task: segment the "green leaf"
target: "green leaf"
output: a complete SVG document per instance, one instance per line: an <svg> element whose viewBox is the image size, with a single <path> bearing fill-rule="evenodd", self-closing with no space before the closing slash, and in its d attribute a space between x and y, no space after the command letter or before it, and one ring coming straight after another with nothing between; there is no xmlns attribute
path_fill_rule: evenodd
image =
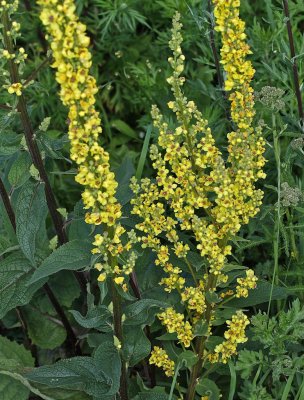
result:
<svg viewBox="0 0 304 400"><path fill-rule="evenodd" d="M193 351L187 350L185 351L184 351L178 356L177 363L190 369L190 368L196 364L198 360L198 357Z"/></svg>
<svg viewBox="0 0 304 400"><path fill-rule="evenodd" d="M124 121L120 120L113 120L112 122L111 120L110 126L116 129L123 134L131 138L135 139L139 139L137 133L127 124Z"/></svg>
<svg viewBox="0 0 304 400"><path fill-rule="evenodd" d="M154 320L155 316L161 309L166 307L166 303L152 299L142 299L126 307L124 312L126 317L124 324L127 325L151 325Z"/></svg>
<svg viewBox="0 0 304 400"><path fill-rule="evenodd" d="M112 316L110 312L106 306L99 306L88 311L87 315L85 317L81 315L78 311L74 310L70 311L74 317L78 324L85 328L90 329L96 329L103 332L112 332L113 328L112 327Z"/></svg>
<svg viewBox="0 0 304 400"><path fill-rule="evenodd" d="M30 177L29 169L31 165L32 162L28 152L21 152L18 157L13 163L8 174L8 180L11 185L16 188L24 184Z"/></svg>
<svg viewBox="0 0 304 400"><path fill-rule="evenodd" d="M43 394L50 396L57 400L90 400L93 398L92 397L83 392L69 390L53 388L47 388L44 386L36 385L40 390Z"/></svg>
<svg viewBox="0 0 304 400"><path fill-rule="evenodd" d="M115 176L118 183L118 188L116 193L116 197L121 204L123 205L127 204L130 200L132 198L133 194L130 188L130 180L133 175L134 175L135 171L133 163L130 157L125 157L122 161L119 167L115 172Z"/></svg>
<svg viewBox="0 0 304 400"><path fill-rule="evenodd" d="M92 396L100 398L104 395L110 396L114 395L118 392L120 383L121 361L117 350L111 342L105 342L97 348L93 357L76 357L69 359L59 361L53 365L40 367L33 370L25 375L28 380L49 386L55 388L63 388L75 390L81 390Z"/></svg>
<svg viewBox="0 0 304 400"><path fill-rule="evenodd" d="M143 145L140 156L135 176L137 180L141 179L144 167L146 160L149 147L150 139L152 131L152 127L153 126L149 125L146 131L146 132Z"/></svg>
<svg viewBox="0 0 304 400"><path fill-rule="evenodd" d="M4 131L1 132L0 141L0 156L8 157L12 155L18 151L20 147L21 138L20 135L16 135L15 133Z"/></svg>
<svg viewBox="0 0 304 400"><path fill-rule="evenodd" d="M259 353L254 351L250 351L245 349L240 351L238 357L236 365L236 370L240 372L240 376L244 379L249 379L250 375L255 371L260 364L263 364L263 353L260 351Z"/></svg>
<svg viewBox="0 0 304 400"><path fill-rule="evenodd" d="M73 240L61 246L48 256L34 273L30 283L33 283L43 278L54 274L62 270L78 270L90 266L92 244L89 241Z"/></svg>
<svg viewBox="0 0 304 400"><path fill-rule="evenodd" d="M268 302L271 296L271 300L278 300L286 298L288 295L288 291L285 287L274 286L271 294L271 284L267 282L259 282L256 289L250 290L247 298L233 299L227 303L227 307L241 308L246 307L252 306Z"/></svg>
<svg viewBox="0 0 304 400"><path fill-rule="evenodd" d="M204 395L209 395L208 399L211 400L219 400L220 398L220 391L216 384L211 380L207 378L203 378L205 379L200 379L197 385L196 386L196 391L199 395L203 396Z"/></svg>
<svg viewBox="0 0 304 400"><path fill-rule="evenodd" d="M137 364L147 356L148 356L151 350L151 345L145 334L142 329L136 329L132 326L125 326L123 329L123 347L122 351L124 360L128 362L131 367Z"/></svg>
<svg viewBox="0 0 304 400"><path fill-rule="evenodd" d="M29 282L31 278L33 270L28 260L24 258L24 256L19 253L14 253L9 256L0 262L0 318L4 317L8 311L13 309L18 306L28 304L34 294L45 282L45 280L41 280L41 281L29 286Z"/></svg>
<svg viewBox="0 0 304 400"><path fill-rule="evenodd" d="M35 261L36 243L39 237L38 233L40 228L45 221L47 210L43 184L39 184L27 183L22 189L17 199L15 212L16 214L16 235L22 251L27 258L31 261L32 265L35 265Z"/></svg>
<svg viewBox="0 0 304 400"><path fill-rule="evenodd" d="M1 374L1 370L8 371L16 371L24 369L26 367L34 367L34 360L31 355L31 353L22 346L0 335L0 396L1 400L27 400L29 395L29 389L11 377L6 375ZM13 365L15 365L15 369L12 369Z"/></svg>
<svg viewBox="0 0 304 400"><path fill-rule="evenodd" d="M37 345L43 349L49 349L51 350L61 345L65 341L66 337L66 332L64 328L55 321L51 319L47 316L43 315L39 310L29 306L24 308L23 312L25 316L27 324L27 331L30 338L33 344Z"/></svg>
<svg viewBox="0 0 304 400"><path fill-rule="evenodd" d="M160 392L147 392L143 393L139 393L137 398L139 399L137 400L168 400L168 394Z"/></svg>
<svg viewBox="0 0 304 400"><path fill-rule="evenodd" d="M60 304L63 306L68 308L71 307L75 299L79 298L81 292L79 284L73 274L69 271L63 270L49 279L48 283Z"/></svg>
<svg viewBox="0 0 304 400"><path fill-rule="evenodd" d="M111 387L107 394L108 395L112 395L116 394L119 390L120 386L121 366L121 361L120 356L117 349L112 342L108 341L101 344L96 350L94 354L94 359L96 362L96 364L101 366L104 373L110 378L111 382Z"/></svg>

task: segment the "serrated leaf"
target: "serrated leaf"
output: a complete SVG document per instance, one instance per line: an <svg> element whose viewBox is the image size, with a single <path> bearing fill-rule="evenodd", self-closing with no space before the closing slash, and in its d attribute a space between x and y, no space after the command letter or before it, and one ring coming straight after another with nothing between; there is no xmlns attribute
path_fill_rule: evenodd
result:
<svg viewBox="0 0 304 400"><path fill-rule="evenodd" d="M19 253L14 253L9 256L0 262L0 318L4 317L8 311L13 309L18 306L21 306L29 303L33 295L46 281L42 280L32 285L29 284L33 271L29 261L24 256Z"/></svg>
<svg viewBox="0 0 304 400"><path fill-rule="evenodd" d="M100 398L104 395L110 396L118 393L120 382L121 362L117 350L111 342L105 342L95 350L94 357L76 357L59 361L53 365L40 367L33 370L25 375L28 380L49 386L55 388L63 388L83 391L90 395L95 396Z"/></svg>
<svg viewBox="0 0 304 400"><path fill-rule="evenodd" d="M38 310L29 306L24 308L23 312L25 316L27 324L27 331L32 343L38 346L43 349L49 349L51 350L61 345L65 341L66 337L66 332L64 328L53 320L48 317L44 315Z"/></svg>
<svg viewBox="0 0 304 400"><path fill-rule="evenodd" d="M81 315L78 311L74 310L70 311L74 317L78 324L88 329L96 329L103 332L110 332L113 330L112 325L112 321L111 323L112 316L110 312L107 307L103 306L99 306L89 311L85 317Z"/></svg>
<svg viewBox="0 0 304 400"><path fill-rule="evenodd" d="M151 345L145 334L142 329L135 329L131 326L125 326L123 329L123 347L122 351L124 360L128 362L131 367L137 364L147 356L148 356L151 350Z"/></svg>
<svg viewBox="0 0 304 400"><path fill-rule="evenodd" d="M10 371L9 364L11 368L15 363L15 369L12 371L16 372L19 368L21 370L25 367L34 367L34 360L31 355L31 353L22 346L0 335L0 370ZM0 373L0 396L1 400L27 400L29 395L29 390L23 385L11 377Z"/></svg>
<svg viewBox="0 0 304 400"><path fill-rule="evenodd" d="M78 270L90 266L92 244L89 241L73 240L61 246L48 256L34 273L30 283L33 283L43 278L54 274L62 270Z"/></svg>
<svg viewBox="0 0 304 400"><path fill-rule="evenodd" d="M124 312L126 317L124 324L127 325L150 325L154 320L155 316L159 311L161 309L166 307L166 303L152 299L142 299L126 307Z"/></svg>
<svg viewBox="0 0 304 400"><path fill-rule="evenodd" d="M16 233L19 244L25 256L31 261L32 265L35 265L35 260L36 244L40 227L44 224L47 212L47 208L44 191L44 184L38 184L28 183L21 190L17 199L15 211L16 217Z"/></svg>
<svg viewBox="0 0 304 400"><path fill-rule="evenodd" d="M16 188L24 184L30 177L29 169L31 164L31 159L28 153L29 152L21 152L18 157L13 163L8 174L8 180L11 185Z"/></svg>
<svg viewBox="0 0 304 400"><path fill-rule="evenodd" d="M244 379L248 379L252 373L257 367L259 365L263 363L263 356L262 352L259 353L254 351L250 351L245 349L240 351L238 357L236 365L236 370L241 372L240 373L241 377Z"/></svg>

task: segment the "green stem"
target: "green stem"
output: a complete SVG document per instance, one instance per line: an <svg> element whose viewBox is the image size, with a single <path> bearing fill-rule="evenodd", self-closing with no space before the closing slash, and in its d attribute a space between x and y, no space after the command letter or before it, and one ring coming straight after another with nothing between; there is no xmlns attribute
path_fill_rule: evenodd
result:
<svg viewBox="0 0 304 400"><path fill-rule="evenodd" d="M276 124L275 117L276 116L272 115L273 134L274 154L276 163L277 173L277 212L275 215L274 238L273 244L274 260L274 265L272 283L271 291L268 305L268 309L267 313L269 317L270 311L270 307L274 284L278 285L279 281L279 253L280 233L281 201L281 175L280 150L279 137L276 130ZM280 308L280 304L279 299L277 303L278 309Z"/></svg>
<svg viewBox="0 0 304 400"><path fill-rule="evenodd" d="M113 279L111 279L111 290L113 306L114 333L121 344L123 342L122 319L122 315L121 300L114 283ZM127 379L126 366L124 362L122 362L121 372L120 385L120 391L121 400L128 400ZM115 261L115 258L112 259L112 265Z"/></svg>
<svg viewBox="0 0 304 400"><path fill-rule="evenodd" d="M26 142L34 165L39 172L40 178L45 185L46 200L53 224L60 244L64 244L68 241L64 227L63 221L61 216L57 210L57 203L45 169L41 155L36 141L34 132L28 113L25 98L23 94L20 95L18 99L17 109L20 114L21 121L24 131ZM11 36L7 33L11 31L11 23L9 19L7 11L3 11L2 18L3 30L2 28L3 35L4 47L10 54L14 54L14 45ZM20 83L20 78L17 66L13 60L8 61L11 83ZM78 282L83 293L86 295L86 281L83 275L76 272L74 274Z"/></svg>
<svg viewBox="0 0 304 400"><path fill-rule="evenodd" d="M175 372L171 386L170 391L169 397L168 400L172 400L173 395L177 380L178 373L179 373L180 366L178 363L175 370Z"/></svg>
<svg viewBox="0 0 304 400"><path fill-rule="evenodd" d="M196 347L196 351L198 358L198 362L194 366L191 372L186 399L187 400L193 400L195 396L195 390L197 383L197 381L201 373L203 364L203 357L205 345L207 337L201 337L197 339ZM212 314L212 304L208 302L205 315L205 319L209 327ZM208 286L205 290L212 290L216 287L217 277L214 275L209 275L210 281Z"/></svg>

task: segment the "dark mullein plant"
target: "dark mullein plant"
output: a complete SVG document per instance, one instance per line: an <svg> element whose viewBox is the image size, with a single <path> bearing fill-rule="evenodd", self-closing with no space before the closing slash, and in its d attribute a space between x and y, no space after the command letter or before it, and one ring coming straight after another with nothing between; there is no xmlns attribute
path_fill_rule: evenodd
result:
<svg viewBox="0 0 304 400"><path fill-rule="evenodd" d="M1 27L0 186L0 398L4 400L209 400L268 399L302 400L303 394L303 274L303 116L301 92L303 73L300 41L303 29L297 2L285 0L281 3L228 0L189 1L87 0L0 0ZM265 46L265 37L273 45Z"/></svg>

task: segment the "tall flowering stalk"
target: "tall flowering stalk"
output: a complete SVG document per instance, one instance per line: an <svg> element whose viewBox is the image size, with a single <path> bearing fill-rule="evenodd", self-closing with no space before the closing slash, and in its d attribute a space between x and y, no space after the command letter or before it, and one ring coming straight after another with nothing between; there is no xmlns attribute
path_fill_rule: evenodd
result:
<svg viewBox="0 0 304 400"><path fill-rule="evenodd" d="M95 237L93 253L104 256L102 262L97 262L95 266L100 271L99 280L104 281L108 273L113 275L116 283L122 285L126 290L125 276L131 274L135 261L135 253L130 251L134 236L131 232L126 243L122 246L121 237L126 231L118 222L121 215L121 206L115 197L117 185L114 173L110 170L109 155L99 143L99 136L102 131L100 115L95 107L96 97L98 90L95 78L90 73L92 58L89 48L90 40L86 33L86 26L80 22L76 12L76 7L73 0L38 0L37 2L41 7L40 17L47 30L47 38L51 43L54 60L52 67L56 69L56 79L60 86L60 97L64 105L68 107L68 118L69 124L68 133L71 145L70 153L71 157L78 165L78 173L75 180L85 188L82 194L84 206L87 211L85 221L96 226L105 224L104 234L97 234ZM121 268L117 262L117 256L124 252L128 253L127 261Z"/></svg>
<svg viewBox="0 0 304 400"><path fill-rule="evenodd" d="M134 178L132 188L136 196L133 200L133 213L141 217L141 222L136 226L142 233L142 246L151 248L156 254L156 264L162 267L167 276L160 282L168 293L177 289L188 315L176 312L173 307L167 308L158 317L169 333L176 332L179 343L186 348L194 342L198 360L192 371L187 396L188 400L194 399L196 383L204 363L225 362L237 351L237 344L246 342L245 329L249 322L247 317L240 310L227 322L228 328L224 336L225 341L208 354L204 346L212 331L212 324L216 309L226 297L246 297L249 289L254 289L257 280L252 270L247 270L246 277L237 279L235 291L225 292L221 289L227 280L225 265L232 249L229 242L249 219L256 215L262 202L263 192L255 187L256 180L266 177L262 169L265 163L263 155L265 143L260 130L253 127L254 107L253 89L250 85L255 72L247 56L250 52L244 31L245 24L239 17L240 0L214 0L216 24L215 29L222 34L221 62L226 73L225 89L229 94L234 131L228 134L228 156L224 155L217 146L208 124L194 102L184 97L183 86L186 79L182 76L185 58L181 48L182 41L180 17L177 12L173 20L172 38L169 44L174 56L168 59L174 73L167 79L175 98L167 104L176 116L176 127L171 129L155 105L152 109L153 124L159 130L158 145L152 145L150 154L156 174L156 180L144 179L139 184ZM157 346L153 350L150 362L164 369L167 376L174 373L167 354ZM196 272L190 256L195 247L208 264L205 273ZM195 339L197 328L203 322L207 325L207 333ZM192 278L185 279L185 265Z"/></svg>
<svg viewBox="0 0 304 400"><path fill-rule="evenodd" d="M111 287L113 306L114 328L115 334L120 342L122 338L122 313L119 295L113 283L122 285L123 289L128 290L124 279L132 272L135 262L135 253L131 250L135 237L134 232L129 232L126 240L122 244L122 235L126 232L118 221L121 216L121 206L115 197L117 185L114 173L110 171L109 155L99 143L99 136L102 132L100 114L95 108L96 96L98 90L95 78L89 73L92 62L89 48L90 40L86 33L86 26L80 22L76 14L76 7L73 0L38 0L37 2L41 7L40 17L47 30L47 37L50 41L54 59L53 67L56 71L56 79L60 86L60 97L64 105L68 107L68 116L69 126L68 133L71 145L70 156L78 165L78 171L75 180L85 188L82 194L84 206L88 211L85 217L87 223L97 226L103 224L103 234L95 234L93 254L100 255L101 262L96 262L95 267L100 272L98 280L103 282L108 274L112 276ZM126 371L123 365L121 377L120 394L123 400L127 399L127 390ZM122 266L118 264L118 256L123 254L126 261Z"/></svg>

